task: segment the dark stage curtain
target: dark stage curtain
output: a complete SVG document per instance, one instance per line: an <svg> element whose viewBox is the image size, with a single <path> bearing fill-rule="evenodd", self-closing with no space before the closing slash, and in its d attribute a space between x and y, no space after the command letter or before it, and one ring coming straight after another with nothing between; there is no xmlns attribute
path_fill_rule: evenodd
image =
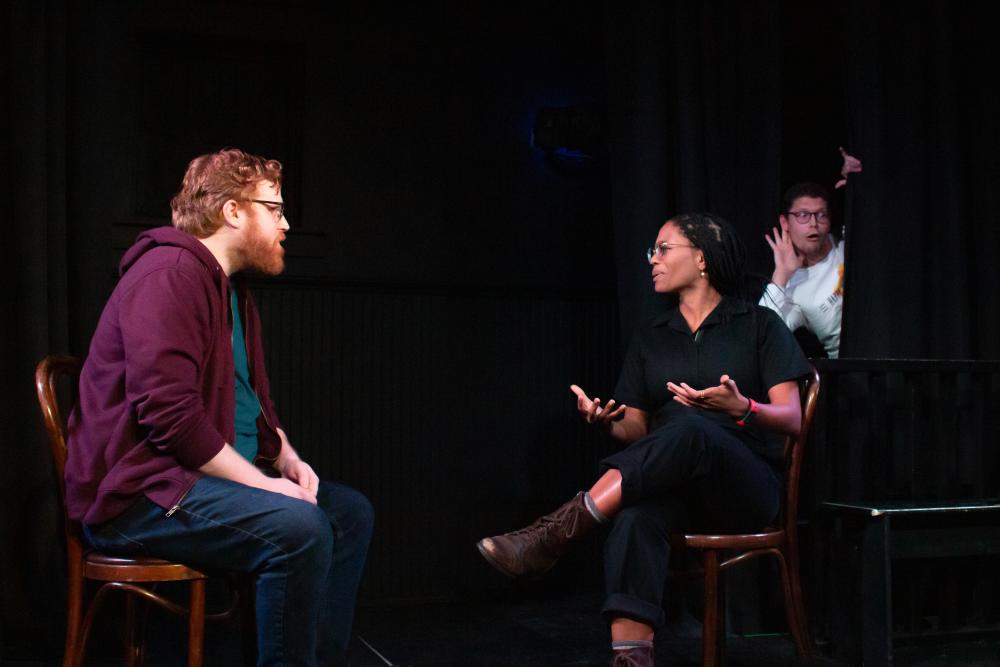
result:
<svg viewBox="0 0 1000 667"><path fill-rule="evenodd" d="M0 406L3 427L0 443L5 463L0 470L0 613L2 617L1 652L19 646L50 646L57 655L61 647L61 628L54 620L60 618L65 594L61 536L51 463L33 387L33 367L47 352L70 350L70 322L74 311L73 268L67 224L66 149L66 12L62 1L5 3L0 15L4 54L0 61L0 124L3 140L0 180L4 242L0 243L6 297L3 318L2 374L5 390ZM0 654L0 662L11 655Z"/></svg>
<svg viewBox="0 0 1000 667"><path fill-rule="evenodd" d="M842 8L821 7L818 3L724 6L720 3L639 3L608 7L609 144L623 342L637 323L664 304L652 297L643 252L662 220L680 211L712 210L733 221L748 246L750 271L767 277L773 264L761 235L774 224L782 189L797 180L833 181L835 147L841 143L863 159L865 168L833 202L848 227L848 264L842 356L920 358L996 358L999 354L997 281L990 260L1000 241L1000 227L992 220L1000 197L997 148L1000 143L1000 98L991 67L1000 57L1000 42L990 33L1000 22L1000 9L990 7L857 2Z"/></svg>
<svg viewBox="0 0 1000 667"><path fill-rule="evenodd" d="M1000 18L996 4L869 3L858 0L851 4L845 53L848 70L849 120L857 154L864 157L865 170L852 186L853 191L843 348L844 355L862 357L997 358L1000 354L1000 302L996 287L995 254L1000 243L997 213L1000 207L1000 91L996 84L996 64L1000 59L1000 43L995 34Z"/></svg>
<svg viewBox="0 0 1000 667"><path fill-rule="evenodd" d="M780 12L769 4L677 3L626 3L608 7L609 131L614 222L623 341L627 341L635 325L665 305L653 296L644 252L667 217L681 212L712 211L722 215L736 226L746 241L751 271L770 274L772 256L761 235L774 220L781 192Z"/></svg>

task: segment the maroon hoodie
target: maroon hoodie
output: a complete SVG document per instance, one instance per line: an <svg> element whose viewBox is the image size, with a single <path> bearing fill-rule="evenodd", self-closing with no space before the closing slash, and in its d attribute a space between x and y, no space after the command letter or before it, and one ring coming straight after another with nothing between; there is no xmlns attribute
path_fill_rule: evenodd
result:
<svg viewBox="0 0 1000 667"><path fill-rule="evenodd" d="M234 440L235 402L229 279L208 248L192 236L169 226L143 232L121 260L119 282L103 311L81 373L78 402L69 419L68 457L65 471L67 509L70 517L94 525L115 517L142 494L165 509L175 506L202 474L196 470ZM248 292L238 290L252 383L263 407L259 425L259 462L276 459L281 445L275 429L280 427L270 396L261 341L259 316Z"/></svg>

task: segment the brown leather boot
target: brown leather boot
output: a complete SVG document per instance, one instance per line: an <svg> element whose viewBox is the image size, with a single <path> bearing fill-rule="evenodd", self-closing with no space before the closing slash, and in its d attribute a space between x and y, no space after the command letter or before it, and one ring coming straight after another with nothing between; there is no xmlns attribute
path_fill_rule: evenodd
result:
<svg viewBox="0 0 1000 667"><path fill-rule="evenodd" d="M587 509L584 500L584 493L580 492L571 500L553 512L538 519L528 527L506 534L483 539L477 543L479 551L493 567L512 578L542 574L551 569L571 544L589 533L598 523Z"/></svg>
<svg viewBox="0 0 1000 667"><path fill-rule="evenodd" d="M614 655L612 667L654 667L654 662L653 647L636 647L625 649L613 650Z"/></svg>

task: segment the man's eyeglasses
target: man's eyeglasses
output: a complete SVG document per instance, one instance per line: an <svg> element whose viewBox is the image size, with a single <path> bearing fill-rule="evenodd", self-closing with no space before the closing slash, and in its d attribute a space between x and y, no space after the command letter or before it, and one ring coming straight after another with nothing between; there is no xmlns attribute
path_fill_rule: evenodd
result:
<svg viewBox="0 0 1000 667"><path fill-rule="evenodd" d="M825 224L830 221L828 211L819 211L814 212L806 211L789 211L787 215L793 219L799 224L803 225L808 224L811 218L815 217L817 224Z"/></svg>
<svg viewBox="0 0 1000 667"><path fill-rule="evenodd" d="M652 262L654 256L658 258L662 258L668 250L678 247L690 247L692 248L697 247L691 244L678 244L663 242L648 248L646 252L647 260L648 262Z"/></svg>
<svg viewBox="0 0 1000 667"><path fill-rule="evenodd" d="M285 205L283 202L255 199L248 199L247 201L258 203L267 207L277 221L279 221L284 217Z"/></svg>

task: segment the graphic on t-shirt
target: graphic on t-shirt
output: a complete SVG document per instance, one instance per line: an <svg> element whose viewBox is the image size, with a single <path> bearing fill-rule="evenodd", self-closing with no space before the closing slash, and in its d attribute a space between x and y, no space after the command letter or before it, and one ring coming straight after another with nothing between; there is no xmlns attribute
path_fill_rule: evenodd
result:
<svg viewBox="0 0 1000 667"><path fill-rule="evenodd" d="M838 279L835 287L833 293L836 296L843 296L844 290L844 263L840 263L837 268L838 275Z"/></svg>

